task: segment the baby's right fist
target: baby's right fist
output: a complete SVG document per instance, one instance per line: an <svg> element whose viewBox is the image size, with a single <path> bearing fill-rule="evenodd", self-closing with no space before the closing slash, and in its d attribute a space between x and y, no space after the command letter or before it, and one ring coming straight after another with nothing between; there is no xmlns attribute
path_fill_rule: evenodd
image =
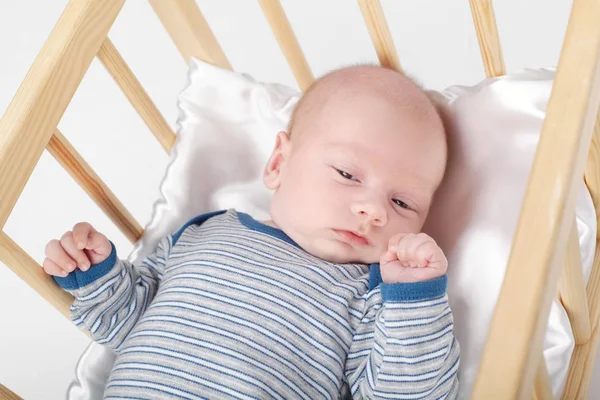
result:
<svg viewBox="0 0 600 400"><path fill-rule="evenodd" d="M43 268L46 273L50 275L65 277L79 266L80 270L85 271L89 269L91 265L98 264L107 259L112 250L111 244L104 234L97 232L88 222L82 222L75 225L72 230L65 233L60 240L52 240L46 245L45 252L46 257L43 263Z"/></svg>

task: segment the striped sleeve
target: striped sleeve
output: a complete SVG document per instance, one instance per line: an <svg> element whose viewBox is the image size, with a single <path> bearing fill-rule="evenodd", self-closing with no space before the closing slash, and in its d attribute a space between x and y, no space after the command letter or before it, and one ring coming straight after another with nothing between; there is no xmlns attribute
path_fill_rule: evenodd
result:
<svg viewBox="0 0 600 400"><path fill-rule="evenodd" d="M354 322L355 330L346 365L346 375L354 399L451 399L456 398L458 389L459 345L453 334L453 319L445 289L445 277L433 281L412 283L382 284L365 294L361 300L357 302L356 309L363 309Z"/></svg>
<svg viewBox="0 0 600 400"><path fill-rule="evenodd" d="M94 340L118 351L123 342L154 297L163 273L165 264L172 245L172 237L165 237L159 243L155 251L147 257L138 265L133 265L126 261L118 259L114 245L110 256L100 264L94 265L87 271L76 270L64 278L55 278L58 284L75 297L74 301L70 309L71 320L79 327L90 332Z"/></svg>

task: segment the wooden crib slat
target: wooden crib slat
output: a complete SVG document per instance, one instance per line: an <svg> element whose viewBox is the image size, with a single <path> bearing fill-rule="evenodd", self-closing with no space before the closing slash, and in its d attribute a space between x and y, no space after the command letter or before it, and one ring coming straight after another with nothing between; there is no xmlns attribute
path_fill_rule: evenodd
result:
<svg viewBox="0 0 600 400"><path fill-rule="evenodd" d="M56 130L48 145L47 150L72 177L90 197L115 224L132 243L135 243L143 233L143 229L131 214L112 192L71 144L62 134L59 130Z"/></svg>
<svg viewBox="0 0 600 400"><path fill-rule="evenodd" d="M505 74L505 68L503 56L492 1L490 0L470 0L470 5L477 35L480 48L481 55L487 77L491 77L500 76Z"/></svg>
<svg viewBox="0 0 600 400"><path fill-rule="evenodd" d="M515 236L499 300L496 307L473 392L472 399L507 398L530 398L538 365L551 302L555 294L561 265L566 253L566 244L572 228L572 214L567 211L574 210L578 186L583 175L597 110L600 103L600 85L598 63L600 48L600 2L593 0L574 0L571 14L549 104Z"/></svg>
<svg viewBox="0 0 600 400"><path fill-rule="evenodd" d="M34 260L4 232L0 231L0 260L4 263L20 278L39 294L51 305L67 318L69 318L69 308L73 301L73 297L58 286L50 276L45 273L40 265Z"/></svg>
<svg viewBox="0 0 600 400"><path fill-rule="evenodd" d="M400 71L401 68L396 49L390 33L388 25L379 0L358 0L359 5L369 32L379 60L382 66Z"/></svg>
<svg viewBox="0 0 600 400"><path fill-rule="evenodd" d="M291 69L301 90L304 91L309 87L314 80L311 70L287 18L279 0L258 0L260 5L274 35Z"/></svg>
<svg viewBox="0 0 600 400"><path fill-rule="evenodd" d="M0 186L2 193L0 197L0 230L4 227L7 219L56 127L92 60L98 51L125 0L71 0L68 4L8 107L0 122Z"/></svg>
<svg viewBox="0 0 600 400"><path fill-rule="evenodd" d="M594 366L598 349L599 335L600 337L598 305L600 301L600 241L596 240L596 247L595 258L592 272L588 281L586 293L591 310L591 315L592 333L589 341L575 346L571 359L566 383L563 391L562 400L581 399L587 399L590 381Z"/></svg>
<svg viewBox="0 0 600 400"><path fill-rule="evenodd" d="M588 398L589 385L596 358L600 333L599 325L600 319L600 112L598 112L585 173L585 180L595 207L599 229L597 231L595 256L591 274L588 281L586 291L590 313L590 321L592 329L591 339L587 343L576 345L571 358L567 380L562 398L564 400Z"/></svg>
<svg viewBox="0 0 600 400"><path fill-rule="evenodd" d="M561 301L569 317L576 344L586 343L590 338L591 334L590 317L585 287L581 258L578 233L575 220L573 220L571 233L568 241L565 261L562 268L561 277L559 283L559 289Z"/></svg>
<svg viewBox="0 0 600 400"><path fill-rule="evenodd" d="M170 153L176 137L164 118L130 69L113 44L107 37L97 55L100 60L117 83L130 102L168 154Z"/></svg>
<svg viewBox="0 0 600 400"><path fill-rule="evenodd" d="M232 69L230 64L212 31L194 0L148 0L172 39L185 61L190 62L190 56L226 69Z"/></svg>
<svg viewBox="0 0 600 400"><path fill-rule="evenodd" d="M592 198L595 208L597 220L600 221L600 110L599 110L596 117L596 122L594 128L594 133L591 143L584 176L586 185ZM597 231L597 238L600 239L600 228Z"/></svg>
<svg viewBox="0 0 600 400"><path fill-rule="evenodd" d="M535 382L533 394L532 398L535 400L548 400L553 399L552 388L550 379L543 355L540 355L539 367Z"/></svg>
<svg viewBox="0 0 600 400"><path fill-rule="evenodd" d="M4 385L0 384L0 400L22 400L22 398L18 396L18 395L11 391L6 387Z"/></svg>

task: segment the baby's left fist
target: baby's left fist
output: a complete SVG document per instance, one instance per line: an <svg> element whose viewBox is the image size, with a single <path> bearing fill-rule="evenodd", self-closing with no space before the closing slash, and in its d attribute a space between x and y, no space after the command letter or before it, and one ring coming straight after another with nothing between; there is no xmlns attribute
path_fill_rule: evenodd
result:
<svg viewBox="0 0 600 400"><path fill-rule="evenodd" d="M387 252L382 255L380 259L380 269L383 283L416 282L430 280L443 276L446 272L448 264L446 257L441 249L432 238L422 232L418 234L398 234L393 236L389 241Z"/></svg>

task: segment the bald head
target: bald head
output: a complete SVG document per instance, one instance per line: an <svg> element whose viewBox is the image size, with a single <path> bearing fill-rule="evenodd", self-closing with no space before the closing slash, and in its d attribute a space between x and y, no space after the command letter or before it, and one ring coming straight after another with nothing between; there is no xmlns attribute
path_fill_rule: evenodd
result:
<svg viewBox="0 0 600 400"><path fill-rule="evenodd" d="M308 89L295 107L287 132L296 136L305 131L313 131L315 126L333 105L351 102L359 96L373 96L387 101L394 106L396 112L418 120L426 126L430 127L429 132L438 132L444 135L443 125L438 108L430 96L417 84L401 72L377 66L352 66L333 71L316 80Z"/></svg>

